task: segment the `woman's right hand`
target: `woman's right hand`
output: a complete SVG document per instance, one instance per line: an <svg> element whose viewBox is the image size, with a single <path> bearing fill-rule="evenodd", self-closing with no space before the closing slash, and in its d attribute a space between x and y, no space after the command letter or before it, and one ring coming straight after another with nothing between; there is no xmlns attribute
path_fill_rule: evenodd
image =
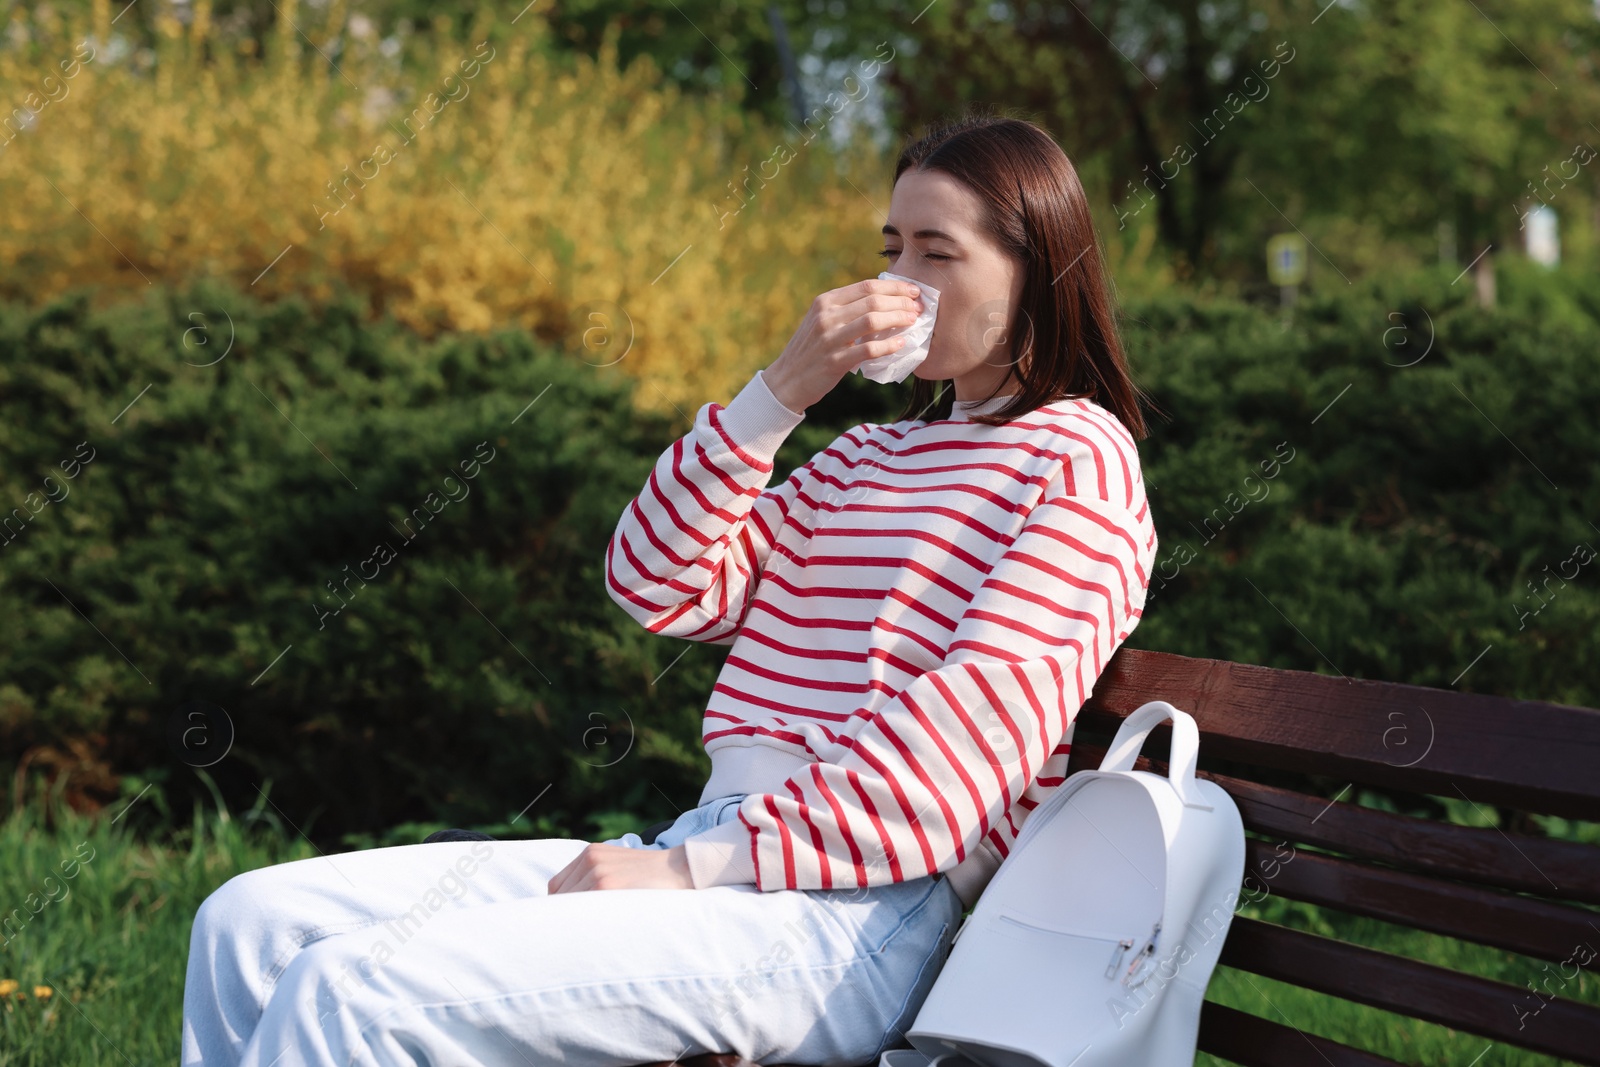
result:
<svg viewBox="0 0 1600 1067"><path fill-rule="evenodd" d="M765 382L779 402L792 411L801 412L822 398L860 363L893 352L904 344L904 336L857 342L863 335L913 324L923 308L916 285L893 279L871 278L818 294L780 356L762 372Z"/></svg>

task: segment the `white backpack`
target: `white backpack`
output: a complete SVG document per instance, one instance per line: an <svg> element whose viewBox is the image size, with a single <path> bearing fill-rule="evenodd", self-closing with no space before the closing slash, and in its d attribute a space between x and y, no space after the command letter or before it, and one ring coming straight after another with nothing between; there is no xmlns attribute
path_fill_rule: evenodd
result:
<svg viewBox="0 0 1600 1067"><path fill-rule="evenodd" d="M1159 699L1142 705L1123 721L1099 768L1075 773L1029 815L1014 846L982 893L906 1036L913 1048L885 1051L879 1067L924 1067L936 1057L955 1067L965 1060L987 1067L1193 1067L1203 994L1216 965L1242 885L1245 843L1242 822L1232 798L1217 784L1195 778L1199 731L1190 715ZM1173 724L1169 777L1130 769L1152 727L1170 718Z"/></svg>

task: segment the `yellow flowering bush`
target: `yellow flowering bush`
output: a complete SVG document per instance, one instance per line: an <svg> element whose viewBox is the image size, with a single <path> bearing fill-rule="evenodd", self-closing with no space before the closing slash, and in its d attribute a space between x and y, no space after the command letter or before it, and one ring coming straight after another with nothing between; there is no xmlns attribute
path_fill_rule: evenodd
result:
<svg viewBox="0 0 1600 1067"><path fill-rule="evenodd" d="M282 0L266 56L255 56L254 40L217 37L208 0L197 0L185 27L162 5L153 50L118 37L109 0L95 0L82 25L46 6L15 5L0 40L0 297L34 304L76 287L93 287L102 302L205 278L224 279L266 298L296 295L321 303L340 287L424 335L517 326L597 367L611 366L640 380L639 404L686 414L714 394L725 396L779 353L815 294L874 274L893 161L863 144L840 157L830 146L829 123L847 121L822 107L804 125L775 130L739 111L735 90L723 101L681 94L646 54L619 70L614 26L594 59L558 52L540 10L526 9L512 22L486 8L464 29L443 18L392 46L335 0L323 16ZM1164 284L1168 278L1148 263L1151 232L1107 243L1113 269ZM852 93L878 92L870 73Z"/></svg>
<svg viewBox="0 0 1600 1067"><path fill-rule="evenodd" d="M87 27L14 7L8 44L0 38L0 81L11 116L0 128L0 295L33 303L82 285L110 300L203 277L224 278L267 297L297 294L318 302L341 286L423 334L521 325L542 340L644 380L640 403L687 411L776 357L814 294L878 272L875 206L886 209L888 171L864 149L837 168L824 131L772 132L741 115L733 103L682 96L646 56L619 71L613 34L596 60L554 56L539 11L527 10L513 26L485 15L463 34L441 24L406 41L401 64L372 39L349 32L336 3L337 32L298 34L276 34L270 55L256 59L208 38L209 5L198 4L189 28L163 18L161 43L145 64L116 49L104 2ZM770 161L780 140L793 146L785 166Z"/></svg>

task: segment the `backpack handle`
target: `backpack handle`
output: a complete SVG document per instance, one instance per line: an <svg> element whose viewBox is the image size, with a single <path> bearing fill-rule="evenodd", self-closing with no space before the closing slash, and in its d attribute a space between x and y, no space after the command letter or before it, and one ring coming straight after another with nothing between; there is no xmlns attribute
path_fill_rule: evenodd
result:
<svg viewBox="0 0 1600 1067"><path fill-rule="evenodd" d="M1190 715L1163 700L1153 700L1142 705L1123 720L1100 765L1100 771L1130 771L1146 738L1154 726L1171 719L1173 726L1168 778L1173 788L1185 806L1209 811L1213 807L1204 800L1195 778L1199 739L1197 726Z"/></svg>

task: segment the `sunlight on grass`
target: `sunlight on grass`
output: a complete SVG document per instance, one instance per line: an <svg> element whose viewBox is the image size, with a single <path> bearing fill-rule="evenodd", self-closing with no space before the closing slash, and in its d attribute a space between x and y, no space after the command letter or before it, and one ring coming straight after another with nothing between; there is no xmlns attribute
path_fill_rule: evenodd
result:
<svg viewBox="0 0 1600 1067"><path fill-rule="evenodd" d="M284 835L256 808L238 815L196 807L189 825L176 825L165 842L148 844L129 833L128 803L150 803L130 795L96 815L84 815L49 797L12 810L0 826L0 902L1 912L0 990L17 983L0 1010L0 1067L71 1064L86 1067L173 1062L178 1054L183 983L191 922L203 898L229 878L245 870L317 854L302 838Z"/></svg>
<svg viewBox="0 0 1600 1067"><path fill-rule="evenodd" d="M1472 1063L1476 1067L1559 1067L1567 1061L1499 1044L1476 1035L1333 997L1308 993L1298 987L1227 966L1218 966L1206 993L1208 1000L1405 1063L1417 1064ZM1505 950L1410 929L1396 924L1270 895L1240 905L1239 915L1505 983L1529 992L1506 999L1506 1021L1521 1020L1524 1027L1536 1027L1539 1005L1553 996L1600 1005L1600 979L1591 971L1570 964L1567 968ZM1466 825L1484 825L1481 816L1464 804L1450 815ZM1202 1054L1196 1064L1219 1067L1227 1062ZM1585 832L1572 823L1565 830L1580 835Z"/></svg>
<svg viewBox="0 0 1600 1067"><path fill-rule="evenodd" d="M93 1067L171 1061L177 1054L189 930L195 911L211 891L242 870L314 856L317 850L276 818L266 798L242 814L196 806L189 821L160 842L142 841L129 833L131 806L158 802L134 780L123 801L92 817L75 812L54 798L30 803L0 822L0 848L10 861L0 871L0 897L11 909L0 916L5 936L0 970L0 1067L71 1064ZM1495 1045L1480 1037L1329 997L1224 966L1214 972L1207 999L1407 1063L1475 1063L1475 1067L1556 1067L1561 1061ZM1240 914L1525 987L1540 981L1548 965L1518 955L1270 896L1241 906ZM1589 1003L1600 1003L1600 982L1582 970L1570 981L1540 988ZM415 842L439 825L416 822L349 844L366 846ZM533 826L484 828L510 837L513 829L542 833ZM1224 1062L1201 1054L1196 1064L1220 1066Z"/></svg>

